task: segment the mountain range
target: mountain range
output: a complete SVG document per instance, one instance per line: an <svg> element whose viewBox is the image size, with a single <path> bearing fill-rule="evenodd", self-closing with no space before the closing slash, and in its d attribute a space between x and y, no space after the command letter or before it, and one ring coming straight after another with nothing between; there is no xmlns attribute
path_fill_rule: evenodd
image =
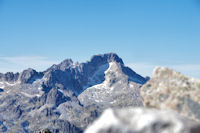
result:
<svg viewBox="0 0 200 133"><path fill-rule="evenodd" d="M84 63L74 63L71 59L67 59L60 63L61 64L54 65L42 72L38 72L35 70L30 68L20 73L16 73L8 72L4 74L0 73L0 132L15 132L24 133L35 132L46 128L50 129L53 133L63 132L72 133L80 133L84 131L89 124L90 124L107 108L139 107L144 106L140 94L140 89L149 79L149 77L142 77L124 64L121 58L115 53L107 53L109 54L95 55L88 61Z"/></svg>

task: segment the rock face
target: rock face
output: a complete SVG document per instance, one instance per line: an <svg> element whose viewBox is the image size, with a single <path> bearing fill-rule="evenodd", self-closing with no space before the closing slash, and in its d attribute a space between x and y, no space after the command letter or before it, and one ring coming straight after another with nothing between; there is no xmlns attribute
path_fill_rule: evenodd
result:
<svg viewBox="0 0 200 133"><path fill-rule="evenodd" d="M17 73L15 74L11 72L7 72L6 74L1 74L0 72L0 80L2 81L13 82L17 81L19 77L19 73Z"/></svg>
<svg viewBox="0 0 200 133"><path fill-rule="evenodd" d="M12 73L0 74L0 132L19 132L21 133L34 132L39 130L48 128L53 133L61 132L72 133L77 133L81 132L102 113L103 110L109 107L143 106L142 100L139 93L139 89L147 80L147 79L139 75L129 68L125 66L121 58L113 53L98 55L93 56L90 61L83 63L75 63L70 59L65 60L59 64L52 66L43 72L38 72L30 68L20 73Z"/></svg>
<svg viewBox="0 0 200 133"><path fill-rule="evenodd" d="M161 109L170 109L174 110L180 114L188 117L195 120L200 121L200 80L195 79L188 77L185 76L179 73L169 69L161 67L158 67L154 70L152 78L141 88L141 95L143 99L144 105L147 107L151 107Z"/></svg>
<svg viewBox="0 0 200 133"><path fill-rule="evenodd" d="M99 118L91 125L86 129L85 133L199 133L200 129L200 125L188 119L178 115L177 113L170 111L164 110L166 111L161 111L153 109L137 108L130 108L126 109L109 109L104 112L100 118Z"/></svg>
<svg viewBox="0 0 200 133"><path fill-rule="evenodd" d="M124 66L116 62L110 62L112 63L107 63L99 67L92 77L90 77L88 84L86 87L87 89L82 92L78 97L78 98L82 104L86 106L94 104L99 104L103 105L107 104L109 106L113 105L114 106L120 106L118 105L125 106L142 106L142 101L139 93L139 89L141 86L145 81L143 78L135 73L131 73L132 71L128 72L129 76L125 73L123 72ZM97 84L93 84L97 82L101 82L103 83ZM105 78L105 79L101 81L100 77Z"/></svg>

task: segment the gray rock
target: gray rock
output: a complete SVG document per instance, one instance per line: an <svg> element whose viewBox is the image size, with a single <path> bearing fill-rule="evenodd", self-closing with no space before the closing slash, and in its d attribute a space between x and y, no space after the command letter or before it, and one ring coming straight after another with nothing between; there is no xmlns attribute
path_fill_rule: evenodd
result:
<svg viewBox="0 0 200 133"><path fill-rule="evenodd" d="M54 106L57 106L61 104L62 103L67 102L65 101L69 101L72 99L69 97L64 96L62 92L61 92L57 89L56 88L52 88L47 95L46 104L50 104Z"/></svg>
<svg viewBox="0 0 200 133"><path fill-rule="evenodd" d="M32 83L37 79L42 77L44 75L41 73L36 72L34 69L28 68L30 69L25 70L20 74L19 79L21 82L22 83Z"/></svg>
<svg viewBox="0 0 200 133"><path fill-rule="evenodd" d="M16 82L17 81L19 77L19 73L15 73L15 74L12 72L8 72L4 74L0 73L0 81L12 82Z"/></svg>
<svg viewBox="0 0 200 133"><path fill-rule="evenodd" d="M109 107L143 106L139 92L139 89L147 80L133 71L129 68L125 66L121 58L112 52L108 54L98 55L93 56L90 60L85 63L75 63L70 59L65 60L59 64L51 66L50 68L43 72L38 72L30 68L20 73L15 74L11 73L4 74L0 74L0 88L3 90L0 93L0 121L3 122L0 126L2 126L5 132L18 132L22 133L33 132L48 128L53 133L62 132L73 133L77 133L81 132L101 114L103 110ZM109 69L112 63L115 64L113 69ZM105 81L107 86L106 87L95 87L104 85ZM98 103L97 100L103 100ZM96 93L98 96L93 97ZM111 91L109 91L109 87Z"/></svg>
<svg viewBox="0 0 200 133"><path fill-rule="evenodd" d="M200 121L200 80L188 77L178 72L162 67L156 67L154 71L152 77L141 89L141 95L143 99L144 105L147 107L151 107L161 109L170 109L174 110L180 114L188 117L195 120Z"/></svg>
<svg viewBox="0 0 200 133"><path fill-rule="evenodd" d="M178 115L176 112L164 110L165 111L154 110L156 109L135 108L128 108L126 109L109 109L104 112L96 121L85 130L85 133L198 133L200 130L200 124L183 117Z"/></svg>
<svg viewBox="0 0 200 133"><path fill-rule="evenodd" d="M115 62L111 62L106 64L105 64L98 67L97 71L91 76L85 90L78 96L78 98L82 104L86 106L94 104L100 104L110 106L127 106L128 104L131 106L143 106L141 96L140 98L139 90L142 85L146 82L146 79L140 76L130 69L130 68L126 67L122 64ZM103 77L103 80L101 80L101 77ZM99 84L94 84L94 83L98 83Z"/></svg>

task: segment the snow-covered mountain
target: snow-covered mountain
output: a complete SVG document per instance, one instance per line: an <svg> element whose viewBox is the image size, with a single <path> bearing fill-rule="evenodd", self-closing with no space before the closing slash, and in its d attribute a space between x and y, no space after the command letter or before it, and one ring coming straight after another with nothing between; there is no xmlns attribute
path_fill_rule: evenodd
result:
<svg viewBox="0 0 200 133"><path fill-rule="evenodd" d="M20 73L15 73L9 72L5 74L0 74L0 132L31 132L46 128L50 128L52 132L82 132L86 127L90 123L106 108L110 107L143 106L139 92L140 87L149 79L139 75L129 68L125 66L121 58L112 52L108 54L98 55L93 56L90 61L83 63L74 63L71 59L67 59L57 65L52 66L43 72L38 72L30 68Z"/></svg>
<svg viewBox="0 0 200 133"><path fill-rule="evenodd" d="M134 103L129 101L128 102L127 104L142 104L142 102L139 96L139 89L144 82L145 84L145 79L138 75L132 71L130 71L129 76L124 72L122 71L124 70L128 70L128 68L126 68L121 64L114 61L102 65L98 67L97 71L89 78L88 84L83 88L87 88L78 96L78 98L83 105L98 104L106 105L104 104L111 105L115 104L119 105L119 102L126 102L124 101L118 101L122 99L118 99L123 96L130 96L133 102L134 101L138 101ZM121 104L124 105L124 104L125 103Z"/></svg>

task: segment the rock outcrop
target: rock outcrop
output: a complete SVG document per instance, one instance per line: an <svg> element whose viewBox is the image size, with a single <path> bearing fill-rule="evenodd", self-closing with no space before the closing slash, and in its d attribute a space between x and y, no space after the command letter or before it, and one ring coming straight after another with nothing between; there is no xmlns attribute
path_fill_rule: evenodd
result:
<svg viewBox="0 0 200 133"><path fill-rule="evenodd" d="M199 133L200 129L200 124L197 123L181 116L176 113L177 112L169 111L165 110L161 111L155 109L135 108L130 108L126 109L109 109L104 112L100 118L99 118L91 125L86 129L85 133Z"/></svg>
<svg viewBox="0 0 200 133"><path fill-rule="evenodd" d="M197 121L200 121L200 80L199 80L185 76L182 74L178 72L173 71L163 67L156 67L151 78L141 89L141 95L143 99L143 102L146 107L151 107L164 110L169 109L174 110L180 114L184 116L188 117Z"/></svg>

